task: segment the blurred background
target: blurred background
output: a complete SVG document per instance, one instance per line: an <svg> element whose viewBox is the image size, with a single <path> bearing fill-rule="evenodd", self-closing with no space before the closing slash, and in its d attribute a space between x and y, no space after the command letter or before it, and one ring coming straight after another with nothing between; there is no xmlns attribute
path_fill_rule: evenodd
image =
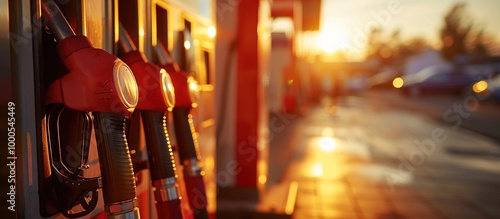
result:
<svg viewBox="0 0 500 219"><path fill-rule="evenodd" d="M321 5L320 28L314 31L303 31L295 35L297 54L305 58L308 63L315 63L315 70L319 70L324 77L335 77L341 87L340 91L355 92L375 88L403 88L403 94L410 90L412 95L422 92L442 93L438 90L432 89L432 85L441 86L433 78L425 79L427 86L422 85L424 78L408 79L412 84L405 85L404 80L396 80L397 84L393 85L393 79L400 77L409 77L430 66L448 66L451 70L429 70L428 76L443 73L464 73L476 78L463 82L461 86L453 88L456 93L469 92L471 88L465 88L465 84L471 85L471 81L493 80L499 70L499 56L500 52L499 37L500 25L497 21L500 16L495 12L500 6L498 1L442 1L438 2L416 1L339 1L324 0ZM284 32L288 37L294 31L292 18L279 18L273 19L273 32ZM491 95L495 89L493 84L486 90L487 83L482 82L473 91ZM332 89L332 83L323 83L324 89ZM442 83L449 80L443 78Z"/></svg>
<svg viewBox="0 0 500 219"><path fill-rule="evenodd" d="M496 186L500 180L500 75L500 2L492 0L463 1L357 0L334 0L308 1L276 0L272 3L269 23L271 44L268 70L264 70L263 77L269 117L269 151L265 152L267 173L258 178L273 195L267 209L277 209L276 192L281 184L290 189L297 183L295 210L293 218L500 218L500 199L492 197L500 194ZM284 120L276 112L292 115ZM223 140L217 145L225 146ZM218 163L226 163L219 158Z"/></svg>

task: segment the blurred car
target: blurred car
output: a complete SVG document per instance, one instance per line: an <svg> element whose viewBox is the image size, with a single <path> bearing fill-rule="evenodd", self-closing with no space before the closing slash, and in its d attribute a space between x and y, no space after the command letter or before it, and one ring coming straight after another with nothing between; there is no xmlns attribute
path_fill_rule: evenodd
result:
<svg viewBox="0 0 500 219"><path fill-rule="evenodd" d="M404 95L406 95L414 97L426 94L461 94L465 91L467 87L477 81L474 76L460 72L450 65L436 65L428 67L417 73L400 77L393 80L393 86L400 89Z"/></svg>
<svg viewBox="0 0 500 219"><path fill-rule="evenodd" d="M379 88L384 89L389 88L393 88L393 79L401 75L398 71L390 69L386 70L382 71L368 78L366 83L367 83L368 88L378 89Z"/></svg>
<svg viewBox="0 0 500 219"><path fill-rule="evenodd" d="M500 74L499 74L494 77L490 79L486 80L482 80L475 83L470 87L470 91L482 96L485 100L500 101Z"/></svg>
<svg viewBox="0 0 500 219"><path fill-rule="evenodd" d="M345 82L345 90L348 94L352 94L365 90L367 87L367 80L366 76L354 76L350 78Z"/></svg>

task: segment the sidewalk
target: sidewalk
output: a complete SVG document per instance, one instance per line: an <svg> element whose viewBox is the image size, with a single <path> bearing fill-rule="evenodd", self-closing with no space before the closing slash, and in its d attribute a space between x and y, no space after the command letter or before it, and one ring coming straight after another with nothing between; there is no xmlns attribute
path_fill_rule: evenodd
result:
<svg viewBox="0 0 500 219"><path fill-rule="evenodd" d="M471 115L463 119L462 122L461 127L495 139L500 142L500 115L500 104L484 101L474 102L478 100L474 96L470 97L436 96L425 96L417 98L407 98L403 96L398 92L383 90L371 90L358 95L360 95L374 101L382 101L392 106L415 112L422 112L434 118L438 121L444 122L444 118L446 110L453 110L455 105L463 106L466 110L469 107L473 109L472 111L464 110ZM466 106L466 104L477 104L478 105L471 106Z"/></svg>
<svg viewBox="0 0 500 219"><path fill-rule="evenodd" d="M298 185L297 199L293 219L338 219L342 218L369 219L408 219L415 218L422 219L445 218L455 219L500 218L500 190L498 186L500 175L497 168L490 167L500 163L499 157L469 158L463 159L451 156L441 151L435 153L423 164L417 167L406 164L393 154L406 154L407 148L393 153L382 153L389 147L397 148L400 142L406 142L418 137L404 137L404 128L389 127L385 124L373 127L368 125L382 123L375 119L386 121L382 118L375 118L378 114L365 117L376 122L367 121L359 117L365 113L357 115L350 109L329 104L312 109L307 116L297 119L286 134L287 138L277 138L270 145L278 145L287 140L288 150L293 150L291 156L276 157L279 161L270 161L270 165L277 162L283 165L286 159L287 165L280 183L289 184L296 181ZM466 136L472 142L479 144L488 144L487 141ZM377 146L377 141L390 140L391 144L383 147ZM280 174L279 169L269 174ZM445 142L456 145L455 140ZM372 136L370 132L382 132ZM403 134L395 134L390 132L403 132ZM400 173L407 173L403 178ZM463 160L464 165L458 164ZM478 168L470 169L473 165ZM428 126L434 127L435 123ZM384 126L389 129L384 131Z"/></svg>

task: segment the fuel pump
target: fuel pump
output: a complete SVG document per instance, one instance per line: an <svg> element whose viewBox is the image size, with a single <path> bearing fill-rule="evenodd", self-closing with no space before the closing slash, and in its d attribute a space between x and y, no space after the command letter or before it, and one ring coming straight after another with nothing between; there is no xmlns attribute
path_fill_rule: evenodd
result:
<svg viewBox="0 0 500 219"><path fill-rule="evenodd" d="M149 169L154 189L154 193L158 218L173 219L182 219L180 200L178 189L176 169L172 151L167 130L167 115L172 109L175 103L174 88L170 77L165 70L148 61L140 51L138 51L124 27L120 24L120 33L119 42L120 48L124 54L122 58L131 68L140 86L139 93L139 101L136 107L140 112L143 122L143 126L146 140L149 165Z"/></svg>
<svg viewBox="0 0 500 219"><path fill-rule="evenodd" d="M94 48L85 36L75 35L72 29L54 1L46 0L42 2L42 16L57 44L57 52L68 71L65 75L52 82L46 90L45 105L46 103L45 127L47 135L47 155L49 162L44 169L46 175L52 178L55 197L60 213L69 218L81 217L88 214L97 206L97 189L102 188L104 203L108 218L140 218L135 188L134 174L124 131L125 118L133 112L138 101L138 88L134 76L128 66L118 58L101 49ZM83 173L89 167L87 163L92 127L94 130L101 175L94 178L84 178ZM77 148L76 154L79 159L67 159L68 151L72 148ZM78 145L66 145L74 142Z"/></svg>
<svg viewBox="0 0 500 219"><path fill-rule="evenodd" d="M172 79L173 84L176 90L175 94L176 102L173 111L173 120L175 132L175 136L178 144L179 155L183 169L184 180L190 205L195 219L208 219L208 214L206 209L207 205L207 199L205 185L203 179L204 172L201 167L201 158L199 152L197 139L193 135L195 131L192 116L189 111L196 105L198 95L197 90L198 85L195 79L180 69L178 65L174 62L167 51L159 41L155 49L159 65L166 69Z"/></svg>

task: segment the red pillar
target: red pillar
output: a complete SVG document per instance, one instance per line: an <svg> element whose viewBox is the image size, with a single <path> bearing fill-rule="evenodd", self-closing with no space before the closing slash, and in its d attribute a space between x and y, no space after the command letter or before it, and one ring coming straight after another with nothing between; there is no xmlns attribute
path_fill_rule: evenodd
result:
<svg viewBox="0 0 500 219"><path fill-rule="evenodd" d="M258 175L257 164L259 155L256 141L258 134L259 110L263 100L260 99L259 93L261 88L259 68L258 45L259 40L257 30L259 19L259 0L250 0L248 1L241 1L238 7L237 40L237 52L238 56L237 60L236 105L236 155L235 155L238 165L241 169L236 176L236 187L256 188Z"/></svg>

